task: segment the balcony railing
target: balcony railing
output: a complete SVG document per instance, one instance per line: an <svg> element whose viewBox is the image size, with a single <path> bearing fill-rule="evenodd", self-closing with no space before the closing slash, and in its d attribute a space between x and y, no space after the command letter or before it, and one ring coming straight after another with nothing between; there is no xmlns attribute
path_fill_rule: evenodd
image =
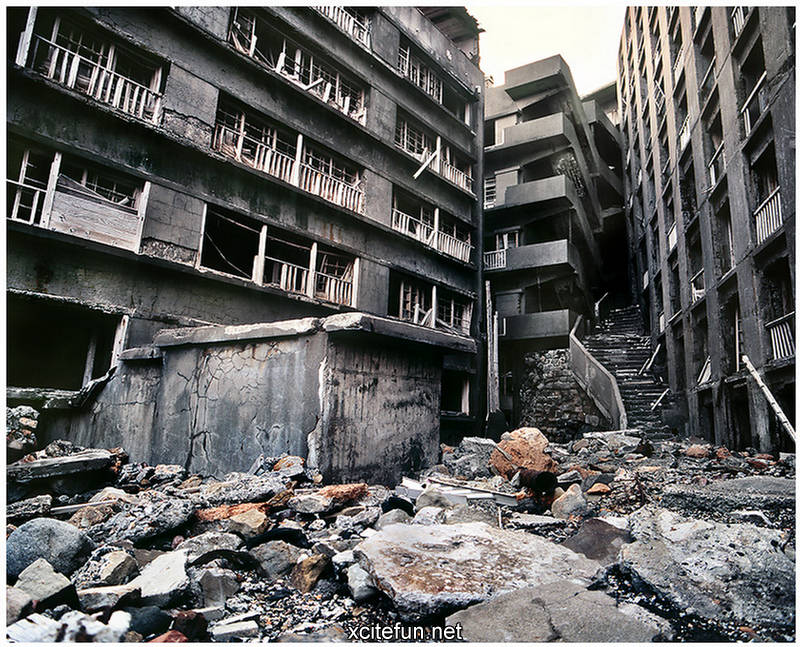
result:
<svg viewBox="0 0 800 647"><path fill-rule="evenodd" d="M284 291L301 294L307 294L308 280L309 269L305 267L267 256L266 259L273 262L273 274L269 283L276 285Z"/></svg>
<svg viewBox="0 0 800 647"><path fill-rule="evenodd" d="M743 28L750 9L749 7L737 6L732 9L731 16L734 32L734 37L738 37Z"/></svg>
<svg viewBox="0 0 800 647"><path fill-rule="evenodd" d="M769 332L772 351L772 359L783 359L795 356L794 323L794 311L793 311L765 325L766 330Z"/></svg>
<svg viewBox="0 0 800 647"><path fill-rule="evenodd" d="M713 57L703 78L700 84L700 91L701 101L704 102L709 98L716 82L716 57Z"/></svg>
<svg viewBox="0 0 800 647"><path fill-rule="evenodd" d="M705 295L704 269L701 269L691 277L691 288L692 292L691 301L693 304L702 299Z"/></svg>
<svg viewBox="0 0 800 647"><path fill-rule="evenodd" d="M306 164L301 164L300 169L298 186L304 190L357 213L363 213L364 207L364 194L362 190L340 179L324 173Z"/></svg>
<svg viewBox="0 0 800 647"><path fill-rule="evenodd" d="M466 173L445 160L442 160L441 165L441 174L447 179L464 189L471 192L472 190L472 178Z"/></svg>
<svg viewBox="0 0 800 647"><path fill-rule="evenodd" d="M673 81L676 86L680 76L683 71L684 63L685 55L686 57L687 47L685 43L684 43L678 53L677 53L673 67Z"/></svg>
<svg viewBox="0 0 800 647"><path fill-rule="evenodd" d="M343 305L352 306L353 281L351 280L326 274L320 272L316 272L315 277L316 282L315 295L319 299Z"/></svg>
<svg viewBox="0 0 800 647"><path fill-rule="evenodd" d="M35 34L33 40L32 66L48 78L66 87L82 93L121 112L142 120L158 124L161 118L162 95L93 61Z"/></svg>
<svg viewBox="0 0 800 647"><path fill-rule="evenodd" d="M495 176L490 178L486 178L484 182L484 208L486 209L494 207L496 203L496 197L497 189Z"/></svg>
<svg viewBox="0 0 800 647"><path fill-rule="evenodd" d="M277 150L266 143L251 138L238 131L221 124L217 124L215 130L212 146L214 150L236 159L259 171L272 175L288 183L291 183L295 162L295 158Z"/></svg>
<svg viewBox="0 0 800 647"><path fill-rule="evenodd" d="M668 250L670 251L677 246L677 230L676 225L674 221L668 232L667 236Z"/></svg>
<svg viewBox="0 0 800 647"><path fill-rule="evenodd" d="M426 223L410 215L396 209L394 209L392 215L392 228L408 236L426 244L432 247L434 240L433 235L435 230L432 225Z"/></svg>
<svg viewBox="0 0 800 647"><path fill-rule="evenodd" d="M782 224L782 208L780 194L780 187L776 187L769 195L756 209L754 213L756 224L756 243L761 244L772 234L780 228Z"/></svg>
<svg viewBox="0 0 800 647"><path fill-rule="evenodd" d="M369 36L370 32L369 23L364 21L360 18L352 13L348 8L339 6L319 6L314 9L335 23L340 29L346 33L354 40L361 43L366 46L369 46Z"/></svg>
<svg viewBox="0 0 800 647"><path fill-rule="evenodd" d="M501 269L506 268L506 249L500 249L502 250L489 251L484 253L484 269L488 270Z"/></svg>
<svg viewBox="0 0 800 647"><path fill-rule="evenodd" d="M720 143L708 165L710 186L715 186L725 172L725 167L724 144Z"/></svg>
<svg viewBox="0 0 800 647"><path fill-rule="evenodd" d="M765 82L766 80L766 71L761 76L747 99L741 111L743 117L745 136L749 135L754 125L767 108L768 92L768 87Z"/></svg>
<svg viewBox="0 0 800 647"><path fill-rule="evenodd" d="M465 262L469 262L471 253L472 247L468 242L459 239L440 230L436 232L436 243L434 247L443 253Z"/></svg>
<svg viewBox="0 0 800 647"><path fill-rule="evenodd" d="M682 124L679 133L679 140L680 150L683 151L688 145L690 141L690 136L689 119L688 114Z"/></svg>
<svg viewBox="0 0 800 647"><path fill-rule="evenodd" d="M47 190L23 184L13 180L7 180L7 195L9 202L9 207L7 213L8 219L29 224L37 224L41 223L42 212Z"/></svg>

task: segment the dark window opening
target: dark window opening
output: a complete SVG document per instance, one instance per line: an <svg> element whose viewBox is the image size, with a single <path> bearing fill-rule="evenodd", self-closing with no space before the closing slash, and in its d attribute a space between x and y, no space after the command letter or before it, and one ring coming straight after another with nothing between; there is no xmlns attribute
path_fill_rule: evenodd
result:
<svg viewBox="0 0 800 647"><path fill-rule="evenodd" d="M443 370L442 374L441 399L441 412L467 415L469 412L469 380L468 375L455 371Z"/></svg>
<svg viewBox="0 0 800 647"><path fill-rule="evenodd" d="M259 240L262 224L252 219L208 206L206 216L200 265L208 269L247 279L253 279L256 258L259 252Z"/></svg>

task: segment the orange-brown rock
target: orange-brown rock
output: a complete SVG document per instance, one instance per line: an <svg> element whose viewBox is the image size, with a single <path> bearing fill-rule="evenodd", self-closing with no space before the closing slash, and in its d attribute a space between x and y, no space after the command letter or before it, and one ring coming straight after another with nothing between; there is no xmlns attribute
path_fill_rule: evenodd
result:
<svg viewBox="0 0 800 647"><path fill-rule="evenodd" d="M216 507L197 510L194 514L199 521L214 521L228 518L255 509L267 514L271 507L269 503L244 503L232 505L223 505Z"/></svg>
<svg viewBox="0 0 800 647"><path fill-rule="evenodd" d="M702 459L709 457L709 446L696 444L688 447L684 452L687 457Z"/></svg>
<svg viewBox="0 0 800 647"><path fill-rule="evenodd" d="M182 633L176 630L170 630L165 633L158 636L147 642L156 643L168 643L189 642L188 638Z"/></svg>
<svg viewBox="0 0 800 647"><path fill-rule="evenodd" d="M715 456L718 460L722 460L728 458L732 455L729 449L725 447L719 447L715 452Z"/></svg>
<svg viewBox="0 0 800 647"><path fill-rule="evenodd" d="M299 461L300 465L304 465L305 461L302 457L292 456L285 456L277 461L273 467L273 471L278 471L285 468L295 466Z"/></svg>
<svg viewBox="0 0 800 647"><path fill-rule="evenodd" d="M538 429L530 427L528 428L521 428L511 432L506 440L502 440L497 446L504 452L495 449L490 458L490 465L500 474L509 480L519 468L529 469L540 471L556 472L558 467L554 460L543 452L549 443L546 437ZM504 453L511 457L510 462Z"/></svg>
<svg viewBox="0 0 800 647"><path fill-rule="evenodd" d="M591 495L601 495L610 493L612 491L608 485L601 483L594 483L586 492L586 494Z"/></svg>
<svg viewBox="0 0 800 647"><path fill-rule="evenodd" d="M331 485L324 487L319 490L318 494L340 504L347 502L356 501L362 498L368 494L368 487L366 483L355 483L353 484L341 484Z"/></svg>
<svg viewBox="0 0 800 647"><path fill-rule="evenodd" d="M81 529L84 529L105 521L115 513L115 509L113 503L109 503L104 505L90 506L77 510L69 519L69 523Z"/></svg>

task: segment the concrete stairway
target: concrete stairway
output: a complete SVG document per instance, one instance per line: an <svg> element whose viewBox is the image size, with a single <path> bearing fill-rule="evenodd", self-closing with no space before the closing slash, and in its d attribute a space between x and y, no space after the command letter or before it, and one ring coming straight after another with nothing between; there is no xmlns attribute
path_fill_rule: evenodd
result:
<svg viewBox="0 0 800 647"><path fill-rule="evenodd" d="M650 372L638 375L639 370L649 357L651 353L648 337L644 336L641 316L637 305L612 311L583 342L588 351L615 376L626 411L628 419L628 427L634 429L661 430L663 426L660 417L661 405L651 412L650 408L667 386L655 384Z"/></svg>

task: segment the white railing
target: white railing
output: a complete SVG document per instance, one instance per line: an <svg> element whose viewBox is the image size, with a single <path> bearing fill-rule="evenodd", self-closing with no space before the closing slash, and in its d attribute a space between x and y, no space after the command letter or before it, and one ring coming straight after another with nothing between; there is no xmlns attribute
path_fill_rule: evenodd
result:
<svg viewBox="0 0 800 647"><path fill-rule="evenodd" d="M642 276L642 290L646 290L649 285L649 270L645 270Z"/></svg>
<svg viewBox="0 0 800 647"><path fill-rule="evenodd" d="M33 68L60 84L89 96L102 103L109 105L118 111L145 121L159 123L161 116L161 103L162 95L95 62L50 41L38 35L34 35L33 53L31 59ZM46 52L39 51L46 47Z"/></svg>
<svg viewBox="0 0 800 647"><path fill-rule="evenodd" d="M687 46L684 42L681 47L681 48L677 54L673 67L673 80L676 85L681 74L683 70L684 65L684 61L686 54L687 50Z"/></svg>
<svg viewBox="0 0 800 647"><path fill-rule="evenodd" d="M707 356L702 367L697 380L697 384L702 384L710 380L711 376L712 367L711 362L711 357Z"/></svg>
<svg viewBox="0 0 800 647"><path fill-rule="evenodd" d="M677 230L676 225L673 221L673 223L667 234L668 250L672 251L671 250L676 247L677 243Z"/></svg>
<svg viewBox="0 0 800 647"><path fill-rule="evenodd" d="M731 18L734 30L734 37L738 37L744 26L746 18L749 12L749 7L737 6L732 9L731 14Z"/></svg>
<svg viewBox="0 0 800 647"><path fill-rule="evenodd" d="M761 244L772 234L780 228L782 224L782 208L780 194L780 187L776 187L769 195L756 209L754 213L756 224L756 243Z"/></svg>
<svg viewBox="0 0 800 647"><path fill-rule="evenodd" d="M714 56L709 64L708 68L700 84L700 94L703 102L707 100L710 95L716 81L716 57Z"/></svg>
<svg viewBox="0 0 800 647"><path fill-rule="evenodd" d="M364 207L364 194L362 190L338 178L323 173L306 164L300 164L300 169L298 186L304 190L357 213L363 213Z"/></svg>
<svg viewBox="0 0 800 647"><path fill-rule="evenodd" d="M506 249L484 252L484 268L487 270L502 269L506 267Z"/></svg>
<svg viewBox="0 0 800 647"><path fill-rule="evenodd" d="M234 130L221 124L217 123L212 144L213 149L223 154L236 159L255 169L272 175L286 182L291 182L295 162L294 158L273 148L265 143L246 136L242 132ZM243 151L247 143L247 153Z"/></svg>
<svg viewBox="0 0 800 647"><path fill-rule="evenodd" d="M744 106L741 111L743 117L745 136L749 135L753 126L767 108L768 88L765 83L766 79L766 72L764 72L757 82L753 90L746 100Z"/></svg>
<svg viewBox="0 0 800 647"><path fill-rule="evenodd" d="M658 314L658 328L660 333L665 331L666 323L666 317L664 312L663 311Z"/></svg>
<svg viewBox="0 0 800 647"><path fill-rule="evenodd" d="M472 190L472 179L468 174L442 159L441 166L441 172L442 176L464 189L471 192Z"/></svg>
<svg viewBox="0 0 800 647"><path fill-rule="evenodd" d="M708 165L709 177L710 184L712 187L716 185L725 171L724 143L720 143Z"/></svg>
<svg viewBox="0 0 800 647"><path fill-rule="evenodd" d="M772 351L772 359L781 359L795 356L794 323L794 311L793 311L765 325L766 330L769 331Z"/></svg>
<svg viewBox="0 0 800 647"><path fill-rule="evenodd" d="M693 275L690 280L691 284L691 302L695 303L705 296L704 269L701 269Z"/></svg>
<svg viewBox="0 0 800 647"><path fill-rule="evenodd" d="M297 265L278 259L270 257L266 257L266 259L276 264L273 268L273 275L268 283L274 284L284 291L302 294L307 294L308 268Z"/></svg>
<svg viewBox="0 0 800 647"><path fill-rule="evenodd" d="M392 213L392 228L410 237L420 241L430 246L433 246L433 238L434 230L433 226L424 222L423 221L401 211L394 209Z"/></svg>
<svg viewBox="0 0 800 647"><path fill-rule="evenodd" d="M41 216L47 190L34 187L9 179L7 182L7 196L13 196L13 201L7 215L8 219L29 224L39 224L41 221Z"/></svg>
<svg viewBox="0 0 800 647"><path fill-rule="evenodd" d="M315 296L320 299L342 305L348 306L352 305L352 280L317 272L316 277Z"/></svg>
<svg viewBox="0 0 800 647"><path fill-rule="evenodd" d="M690 136L689 119L688 114L683 122L679 132L679 137L680 151L684 150L688 145L690 141Z"/></svg>
<svg viewBox="0 0 800 647"><path fill-rule="evenodd" d="M472 248L472 245L468 243L442 231L436 231L436 243L435 247L441 252L465 262L469 262Z"/></svg>
<svg viewBox="0 0 800 647"><path fill-rule="evenodd" d="M369 46L369 36L370 32L369 23L362 22L358 17L354 15L345 7L329 5L314 7L314 9L329 19L334 23L354 40L361 43L366 46Z"/></svg>
<svg viewBox="0 0 800 647"><path fill-rule="evenodd" d="M494 207L496 203L496 177L485 178L484 185L484 208L486 209Z"/></svg>

